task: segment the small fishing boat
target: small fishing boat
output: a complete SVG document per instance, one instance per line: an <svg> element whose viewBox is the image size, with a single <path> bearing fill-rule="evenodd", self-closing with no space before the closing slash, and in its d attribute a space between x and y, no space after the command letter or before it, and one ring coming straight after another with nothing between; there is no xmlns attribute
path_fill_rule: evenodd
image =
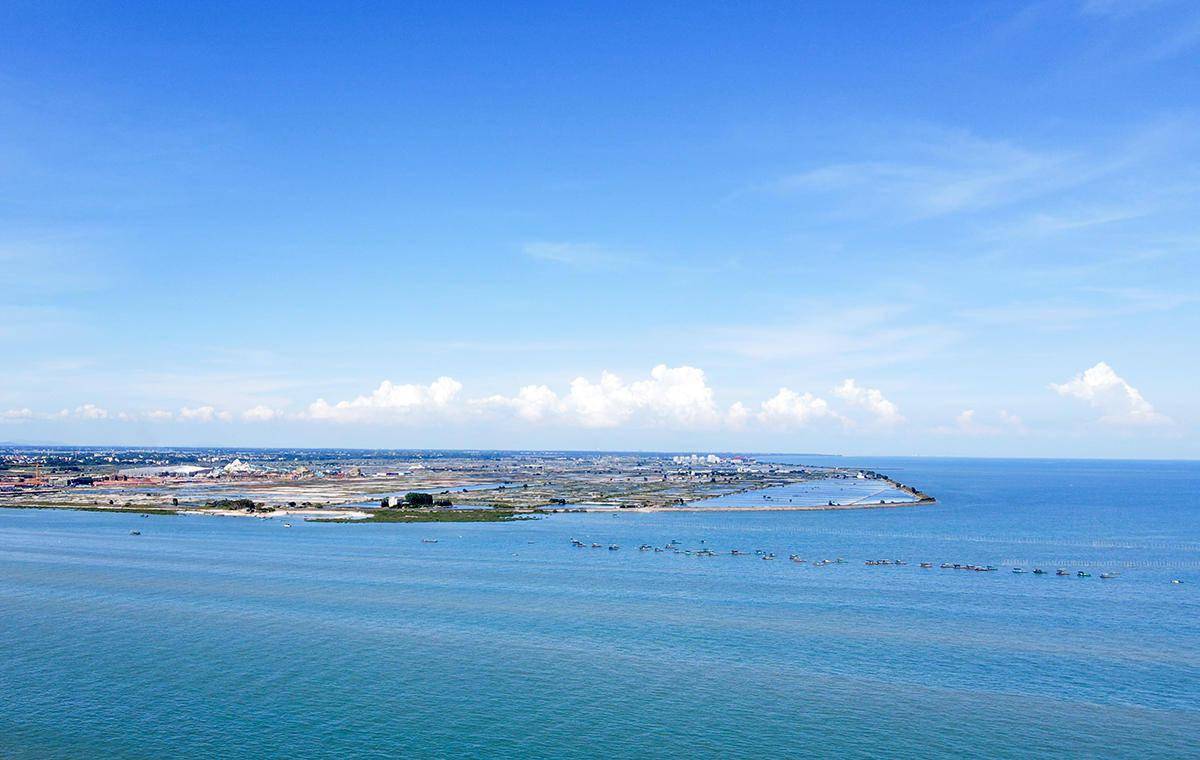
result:
<svg viewBox="0 0 1200 760"><path fill-rule="evenodd" d="M774 560L776 556L772 553L767 553L762 556L763 561L764 560Z"/></svg>
<svg viewBox="0 0 1200 760"><path fill-rule="evenodd" d="M620 546L615 544L611 544L607 547L610 551L614 551L619 550Z"/></svg>
<svg viewBox="0 0 1200 760"><path fill-rule="evenodd" d="M1184 581L1180 579L1172 579L1171 582L1174 585L1179 585L1184 583Z"/></svg>
<svg viewBox="0 0 1200 760"><path fill-rule="evenodd" d="M1106 573L1101 573L1099 577L1102 579L1112 579L1117 577L1118 573L1114 572L1104 572Z"/></svg>
<svg viewBox="0 0 1200 760"><path fill-rule="evenodd" d="M1076 572L1076 576L1082 578L1091 577L1091 574L1081 570Z"/></svg>
<svg viewBox="0 0 1200 760"><path fill-rule="evenodd" d="M1046 571L1040 568L1035 568L1032 572L1034 573L1032 574L1042 575L1046 573Z"/></svg>
<svg viewBox="0 0 1200 760"><path fill-rule="evenodd" d="M932 563L928 562L920 562L920 567L925 569L929 569L933 567Z"/></svg>
<svg viewBox="0 0 1200 760"><path fill-rule="evenodd" d="M602 548L602 545L598 543L592 543L590 548Z"/></svg>
<svg viewBox="0 0 1200 760"><path fill-rule="evenodd" d="M1068 571L1062 568L1058 568L1055 574L1060 577L1064 577L1069 575Z"/></svg>
<svg viewBox="0 0 1200 760"><path fill-rule="evenodd" d="M1014 574L1021 574L1025 572L1024 568L1019 567L1015 567L1011 569Z"/></svg>
<svg viewBox="0 0 1200 760"><path fill-rule="evenodd" d="M433 544L434 544L438 543L438 539L434 538L424 538L426 539L422 539L422 543Z"/></svg>
<svg viewBox="0 0 1200 760"><path fill-rule="evenodd" d="M141 532L138 530L131 530L129 535L136 536L140 536Z"/></svg>

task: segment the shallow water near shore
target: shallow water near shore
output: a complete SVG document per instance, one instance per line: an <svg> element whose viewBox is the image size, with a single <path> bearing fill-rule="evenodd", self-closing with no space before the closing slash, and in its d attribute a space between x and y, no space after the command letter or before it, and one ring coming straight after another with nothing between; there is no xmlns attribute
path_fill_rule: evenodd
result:
<svg viewBox="0 0 1200 760"><path fill-rule="evenodd" d="M1185 756L1200 742L1200 463L802 457L790 461L872 468L931 493L937 504L906 508L831 512L559 514L521 523L345 525L191 516L179 518L0 508L0 757L298 757L397 756L611 757L766 753L789 756ZM685 549L712 548L714 557L637 550L675 540ZM942 561L999 565L993 574L940 569ZM774 551L776 561L727 554L732 549ZM620 551L571 547L570 539L620 545ZM907 559L906 566L867 567L864 559ZM1048 568L1048 576L1010 573L1013 565ZM811 560L841 556L847 563L813 568Z"/></svg>

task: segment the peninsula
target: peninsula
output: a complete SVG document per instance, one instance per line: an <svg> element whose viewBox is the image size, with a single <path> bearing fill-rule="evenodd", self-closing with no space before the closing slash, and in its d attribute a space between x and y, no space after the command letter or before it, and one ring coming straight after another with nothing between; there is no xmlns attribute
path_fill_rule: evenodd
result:
<svg viewBox="0 0 1200 760"><path fill-rule="evenodd" d="M823 465L785 464L763 457L735 454L657 454L553 452L259 449L134 449L70 447L0 447L0 508L45 508L269 518L280 517L345 522L417 522L506 521L559 512L814 510L913 506L934 501L914 486L875 471Z"/></svg>

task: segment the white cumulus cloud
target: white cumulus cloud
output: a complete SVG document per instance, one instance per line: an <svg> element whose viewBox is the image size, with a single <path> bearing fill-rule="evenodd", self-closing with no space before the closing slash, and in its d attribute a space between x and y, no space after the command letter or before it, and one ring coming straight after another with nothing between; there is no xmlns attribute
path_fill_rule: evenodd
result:
<svg viewBox="0 0 1200 760"><path fill-rule="evenodd" d="M1062 384L1051 383L1049 387L1062 396L1079 399L1102 411L1101 421L1107 423L1141 425L1166 424L1171 422L1169 418L1157 412L1138 390L1121 377L1106 363L1102 361Z"/></svg>
<svg viewBox="0 0 1200 760"><path fill-rule="evenodd" d="M29 408L18 408L16 409L8 409L0 414L0 421L15 421L31 419L34 417L34 413Z"/></svg>
<svg viewBox="0 0 1200 760"><path fill-rule="evenodd" d="M80 406L76 407L73 413L75 417L87 420L95 420L106 419L110 416L107 410L90 403L87 403Z"/></svg>
<svg viewBox="0 0 1200 760"><path fill-rule="evenodd" d="M615 374L605 371L596 383L582 376L571 381L567 394L560 396L545 385L524 386L515 397L491 396L474 402L484 406L505 407L515 410L519 416L530 421L550 419L586 427L606 428L627 424L670 425L682 427L700 427L718 425L721 419L714 400L714 394L702 370L689 366L671 367L661 364L654 367L647 378L628 383Z"/></svg>
<svg viewBox="0 0 1200 760"><path fill-rule="evenodd" d="M853 378L847 378L832 391L834 395L852 405L865 409L870 412L878 423L885 425L893 425L903 422L904 418L895 404L884 397L880 390L872 388L866 388L859 386Z"/></svg>
<svg viewBox="0 0 1200 760"><path fill-rule="evenodd" d="M998 414L1001 424L1013 431L1021 433L1028 432L1021 417L1006 410L1001 409Z"/></svg>
<svg viewBox="0 0 1200 760"><path fill-rule="evenodd" d="M612 373L603 372L599 383L593 383L582 377L576 378L571 384L570 392L566 398L566 405L584 425L598 427L614 426L627 421L635 415L642 415L650 422L672 423L687 427L713 424L718 418L712 390L708 385L703 371L695 367L683 366L671 368L662 363L652 369L650 378L626 384Z"/></svg>
<svg viewBox="0 0 1200 760"><path fill-rule="evenodd" d="M528 385L521 388L516 396L510 397L495 395L473 401L474 405L484 407L505 407L513 410L519 417L530 422L537 422L562 414L566 409L565 405L555 392L545 385Z"/></svg>
<svg viewBox="0 0 1200 760"><path fill-rule="evenodd" d="M342 422L368 422L401 420L427 410L448 410L462 389L462 384L451 377L440 377L429 385L395 384L386 380L370 395L361 395L352 400L345 400L332 404L321 398L309 405L307 412L309 418Z"/></svg>
<svg viewBox="0 0 1200 760"><path fill-rule="evenodd" d="M975 433L979 432L979 427L975 417L976 413L974 409L968 409L961 412L955 419L958 429L967 433Z"/></svg>
<svg viewBox="0 0 1200 760"><path fill-rule="evenodd" d="M263 422L272 420L278 416L278 412L273 408L260 404L244 411L241 415L243 420L254 422Z"/></svg>
<svg viewBox="0 0 1200 760"><path fill-rule="evenodd" d="M802 426L814 421L831 418L846 421L843 417L830 408L827 401L808 392L800 394L785 387L779 390L776 395L762 403L758 418L766 424L780 426Z"/></svg>
<svg viewBox="0 0 1200 760"><path fill-rule="evenodd" d="M224 411L218 411L213 406L207 405L192 408L184 407L179 410L178 419L182 421L207 423L215 420L228 421L232 419L231 413Z"/></svg>
<svg viewBox="0 0 1200 760"><path fill-rule="evenodd" d="M749 408L739 401L733 403L727 412L726 419L730 427L737 429L744 428L751 416L751 412Z"/></svg>

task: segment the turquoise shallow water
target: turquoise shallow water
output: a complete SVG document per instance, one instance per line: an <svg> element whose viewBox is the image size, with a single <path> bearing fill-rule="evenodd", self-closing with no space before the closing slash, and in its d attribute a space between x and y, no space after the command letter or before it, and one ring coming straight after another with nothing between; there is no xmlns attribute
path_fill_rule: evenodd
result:
<svg viewBox="0 0 1200 760"><path fill-rule="evenodd" d="M524 524L323 525L196 517L138 517L0 509L0 757L320 757L379 756L613 757L767 753L786 756L1194 756L1200 735L1200 463L867 459L836 461L885 471L940 498L934 506L841 512L558 515ZM1087 579L919 569L918 561L1062 566L1093 572ZM673 540L685 546L774 550L780 560L638 552L636 545ZM844 556L848 564L819 569L786 561L792 552L811 558ZM622 545L620 552L572 548L571 538ZM864 558L907 558L905 567L865 567ZM1103 570L1119 570L1116 580L1099 580Z"/></svg>

